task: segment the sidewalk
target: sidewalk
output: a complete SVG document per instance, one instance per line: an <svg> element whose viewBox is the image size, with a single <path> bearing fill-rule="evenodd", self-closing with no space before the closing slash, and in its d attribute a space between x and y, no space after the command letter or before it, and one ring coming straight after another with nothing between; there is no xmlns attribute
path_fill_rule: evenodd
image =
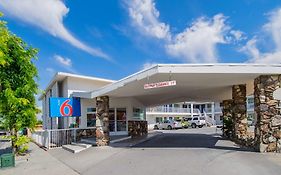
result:
<svg viewBox="0 0 281 175"><path fill-rule="evenodd" d="M16 167L0 169L0 174L11 175L39 175L60 175L64 174L71 175L76 175L86 170L108 158L125 150L124 149L149 140L153 137L162 134L162 132L156 132L154 131L145 136L133 139L129 137L115 137L116 142L110 144L110 146L104 147L92 147L89 149L76 154L71 153L61 148L45 151L33 143L30 143L30 148L31 152L26 156L16 157Z"/></svg>
<svg viewBox="0 0 281 175"><path fill-rule="evenodd" d="M117 142L110 143L109 147L131 147L143 142L147 141L156 136L162 134L162 132L158 131L149 131L147 135L140 137L134 138L128 137L127 139L121 140Z"/></svg>
<svg viewBox="0 0 281 175"><path fill-rule="evenodd" d="M71 175L75 175L79 174L58 160L56 159L47 152L40 148L36 145L34 143L30 143L30 147L31 153L30 151L29 155L25 156L16 157L16 167L0 169L0 174L11 175L39 175L37 174L44 175L60 175L64 174Z"/></svg>

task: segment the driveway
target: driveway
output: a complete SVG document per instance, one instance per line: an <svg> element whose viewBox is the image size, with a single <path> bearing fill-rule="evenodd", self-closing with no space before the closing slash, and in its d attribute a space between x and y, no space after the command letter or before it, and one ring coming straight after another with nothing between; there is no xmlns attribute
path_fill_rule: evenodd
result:
<svg viewBox="0 0 281 175"><path fill-rule="evenodd" d="M191 129L167 131L163 131L163 134L158 135L147 141L132 147L114 147L92 148L77 154L72 154L59 149L50 151L53 156L80 174L88 174L133 175L142 175L147 174L160 175L183 174L202 175L206 174L211 175L235 175L239 174L252 175L263 175L267 174L274 175L281 175L281 155L272 153L268 154L255 153L250 150L242 149L230 141L221 139L218 132L217 134L214 128L203 128L201 129Z"/></svg>

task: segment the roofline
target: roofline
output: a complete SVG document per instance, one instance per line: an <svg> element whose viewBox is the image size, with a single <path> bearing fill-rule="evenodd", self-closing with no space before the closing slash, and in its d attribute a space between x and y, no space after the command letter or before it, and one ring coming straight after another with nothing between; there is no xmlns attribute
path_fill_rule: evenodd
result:
<svg viewBox="0 0 281 175"><path fill-rule="evenodd" d="M94 77L81 75L75 74L64 72L57 72L52 78L50 82L48 84L44 91L45 91L45 92L49 90L54 83L57 82L58 77L60 76L64 76L64 78L70 77L83 79L92 80L100 81L105 82L112 83L116 81L114 80L113 80L101 78ZM39 98L37 99L42 100L45 95L43 92L39 97Z"/></svg>
<svg viewBox="0 0 281 175"><path fill-rule="evenodd" d="M144 77L148 77L153 75L159 72L159 68L164 67L216 67L225 66L234 67L238 66L253 67L280 67L281 69L281 64L258 64L252 63L254 64L248 63L213 63L215 64L210 63L208 64L159 64L152 66L148 68L135 73L117 81L109 85L107 85L101 88L91 92L90 98L93 98L98 96L101 94L105 94L109 92L114 89L124 86L129 83L140 79ZM85 99L86 94L85 94L78 92L77 93L73 93L74 96L83 96ZM203 73L201 72L196 72L199 73Z"/></svg>

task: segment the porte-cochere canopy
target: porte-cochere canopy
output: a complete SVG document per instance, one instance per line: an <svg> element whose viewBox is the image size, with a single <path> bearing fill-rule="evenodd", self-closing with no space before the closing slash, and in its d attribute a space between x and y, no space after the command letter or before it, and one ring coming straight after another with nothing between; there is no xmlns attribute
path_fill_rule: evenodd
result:
<svg viewBox="0 0 281 175"><path fill-rule="evenodd" d="M220 101L232 98L232 86L239 84L247 84L247 95L253 94L254 88L254 79L262 75L281 74L281 64L159 64L131 75L95 91L89 92L78 92L74 93L74 96L85 98L93 98L106 95L107 96L116 98L125 97L131 97L135 98L141 102L146 106L152 106L182 101ZM171 80L176 80L176 86L150 89L144 89L144 85L148 83L156 83Z"/></svg>

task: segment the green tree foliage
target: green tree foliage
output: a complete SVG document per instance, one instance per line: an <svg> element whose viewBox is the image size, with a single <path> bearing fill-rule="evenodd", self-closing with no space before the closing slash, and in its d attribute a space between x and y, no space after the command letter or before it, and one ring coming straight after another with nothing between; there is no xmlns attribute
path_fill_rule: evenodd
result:
<svg viewBox="0 0 281 175"><path fill-rule="evenodd" d="M0 20L0 119L2 127L10 131L12 135L12 144L16 151L20 152L21 144L19 143L25 143L24 139L29 140L26 138L18 136L18 132L24 128L33 128L36 123L36 116L37 110L36 106L35 95L38 90L38 86L35 80L38 78L37 70L33 62L36 58L37 50L28 45L20 38L15 35L9 31L6 25L6 21ZM27 148L23 145L24 149ZM2 17L1 13L0 17Z"/></svg>

